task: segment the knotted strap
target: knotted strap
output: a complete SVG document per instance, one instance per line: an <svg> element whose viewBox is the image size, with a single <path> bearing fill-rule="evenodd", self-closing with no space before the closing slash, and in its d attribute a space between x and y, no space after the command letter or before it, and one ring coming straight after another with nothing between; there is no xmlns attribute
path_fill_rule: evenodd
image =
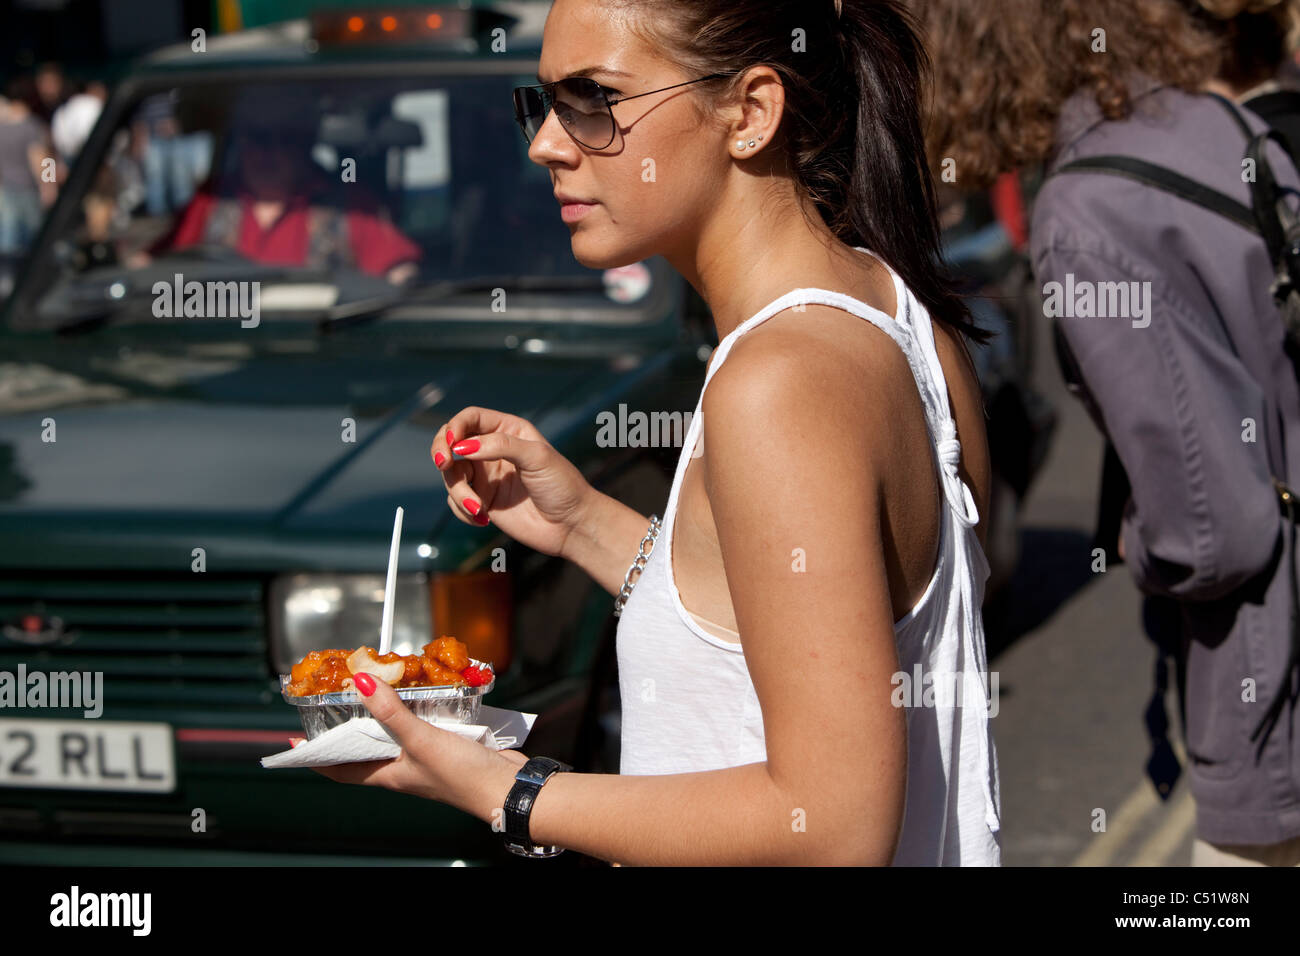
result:
<svg viewBox="0 0 1300 956"><path fill-rule="evenodd" d="M964 527L972 527L979 522L978 509L970 489L958 472L960 462L961 446L956 436L955 421L949 416L940 423L936 444L945 496L953 510L956 520Z"/></svg>

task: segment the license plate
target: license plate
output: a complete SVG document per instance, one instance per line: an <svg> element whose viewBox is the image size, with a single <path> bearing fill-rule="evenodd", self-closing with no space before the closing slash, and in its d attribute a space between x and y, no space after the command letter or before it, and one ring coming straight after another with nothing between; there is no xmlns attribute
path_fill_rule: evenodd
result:
<svg viewBox="0 0 1300 956"><path fill-rule="evenodd" d="M0 787L14 787L155 792L170 792L176 789L173 733L170 725L161 723L107 722L96 720L32 720L0 719Z"/></svg>

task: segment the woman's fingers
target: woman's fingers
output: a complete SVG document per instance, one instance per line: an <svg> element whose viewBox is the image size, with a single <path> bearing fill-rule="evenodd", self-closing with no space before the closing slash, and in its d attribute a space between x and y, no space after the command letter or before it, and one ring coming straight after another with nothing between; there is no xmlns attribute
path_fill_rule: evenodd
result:
<svg viewBox="0 0 1300 956"><path fill-rule="evenodd" d="M452 451L461 458L471 461L508 461L521 471L536 470L544 466L547 448L542 441L524 439L506 432L499 431L469 436L453 444Z"/></svg>
<svg viewBox="0 0 1300 956"><path fill-rule="evenodd" d="M477 438L481 441L484 435L495 434L506 434L518 437L526 441L542 441L543 437L531 423L524 419L494 410L476 406L468 406L460 411L448 422L439 428L431 447L431 455L437 468L443 468L455 460L451 447L466 438Z"/></svg>
<svg viewBox="0 0 1300 956"><path fill-rule="evenodd" d="M533 441L500 431L460 439L448 446L448 450L457 457L440 468L449 493L449 503L465 523L483 526L490 520L488 516L493 503L493 485L491 481L479 481L480 487L475 488L471 480L484 476L486 467L492 462L508 462L520 471L537 470L544 467L548 448L543 441ZM484 463L476 468L474 462Z"/></svg>
<svg viewBox="0 0 1300 956"><path fill-rule="evenodd" d="M393 773L391 769L400 757L376 761L369 761L309 768L323 776L340 783L377 786L393 788Z"/></svg>
<svg viewBox="0 0 1300 956"><path fill-rule="evenodd" d="M461 519L467 523L483 526L488 522L487 511L491 505L493 497L493 489L491 481L486 479L480 466L477 472L474 465L470 462L458 461L442 471L448 491L448 501ZM471 479L477 480L480 487L476 490L471 483Z"/></svg>
<svg viewBox="0 0 1300 956"><path fill-rule="evenodd" d="M463 523L479 527L485 526L490 520L486 511L480 509L479 516L471 516L465 506L464 500L458 501L449 493L447 499L448 505L458 519Z"/></svg>

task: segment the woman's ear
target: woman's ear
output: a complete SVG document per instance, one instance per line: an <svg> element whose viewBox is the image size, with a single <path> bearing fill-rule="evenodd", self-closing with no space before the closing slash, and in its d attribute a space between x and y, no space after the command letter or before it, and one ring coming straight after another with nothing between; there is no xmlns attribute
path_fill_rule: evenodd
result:
<svg viewBox="0 0 1300 956"><path fill-rule="evenodd" d="M760 65L749 69L741 80L735 104L729 108L730 151L737 157L747 156L757 152L772 141L780 124L784 107L784 88L779 75L771 67Z"/></svg>

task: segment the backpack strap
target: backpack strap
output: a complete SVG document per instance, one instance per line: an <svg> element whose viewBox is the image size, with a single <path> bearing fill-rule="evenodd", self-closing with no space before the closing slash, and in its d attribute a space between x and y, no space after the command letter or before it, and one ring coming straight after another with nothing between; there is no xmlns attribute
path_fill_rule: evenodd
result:
<svg viewBox="0 0 1300 956"><path fill-rule="evenodd" d="M1225 194L1165 167L1133 157L1121 155L1098 155L1081 158L1060 166L1049 175L1064 173L1104 173L1129 179L1162 191L1216 213L1259 236L1260 230L1252 209ZM1215 317L1233 355L1240 357L1235 342L1223 318L1216 310ZM1069 348L1062 336L1058 342L1058 363L1062 347L1068 354Z"/></svg>
<svg viewBox="0 0 1300 956"><path fill-rule="evenodd" d="M1086 172L1111 174L1132 180L1172 194L1216 213L1257 234L1260 230L1254 213L1251 208L1227 195L1165 167L1133 157L1121 155L1098 155L1076 159L1057 168L1051 174Z"/></svg>
<svg viewBox="0 0 1300 956"><path fill-rule="evenodd" d="M1286 154L1291 154L1285 137L1270 127L1257 134L1251 129L1235 103L1218 94L1209 94L1225 109L1238 125L1247 141L1246 159L1250 164L1254 176L1249 181L1252 203L1252 212L1259 231L1266 242L1271 260L1276 264L1280 262L1287 244L1287 230L1290 214L1264 150L1270 140L1276 141Z"/></svg>

